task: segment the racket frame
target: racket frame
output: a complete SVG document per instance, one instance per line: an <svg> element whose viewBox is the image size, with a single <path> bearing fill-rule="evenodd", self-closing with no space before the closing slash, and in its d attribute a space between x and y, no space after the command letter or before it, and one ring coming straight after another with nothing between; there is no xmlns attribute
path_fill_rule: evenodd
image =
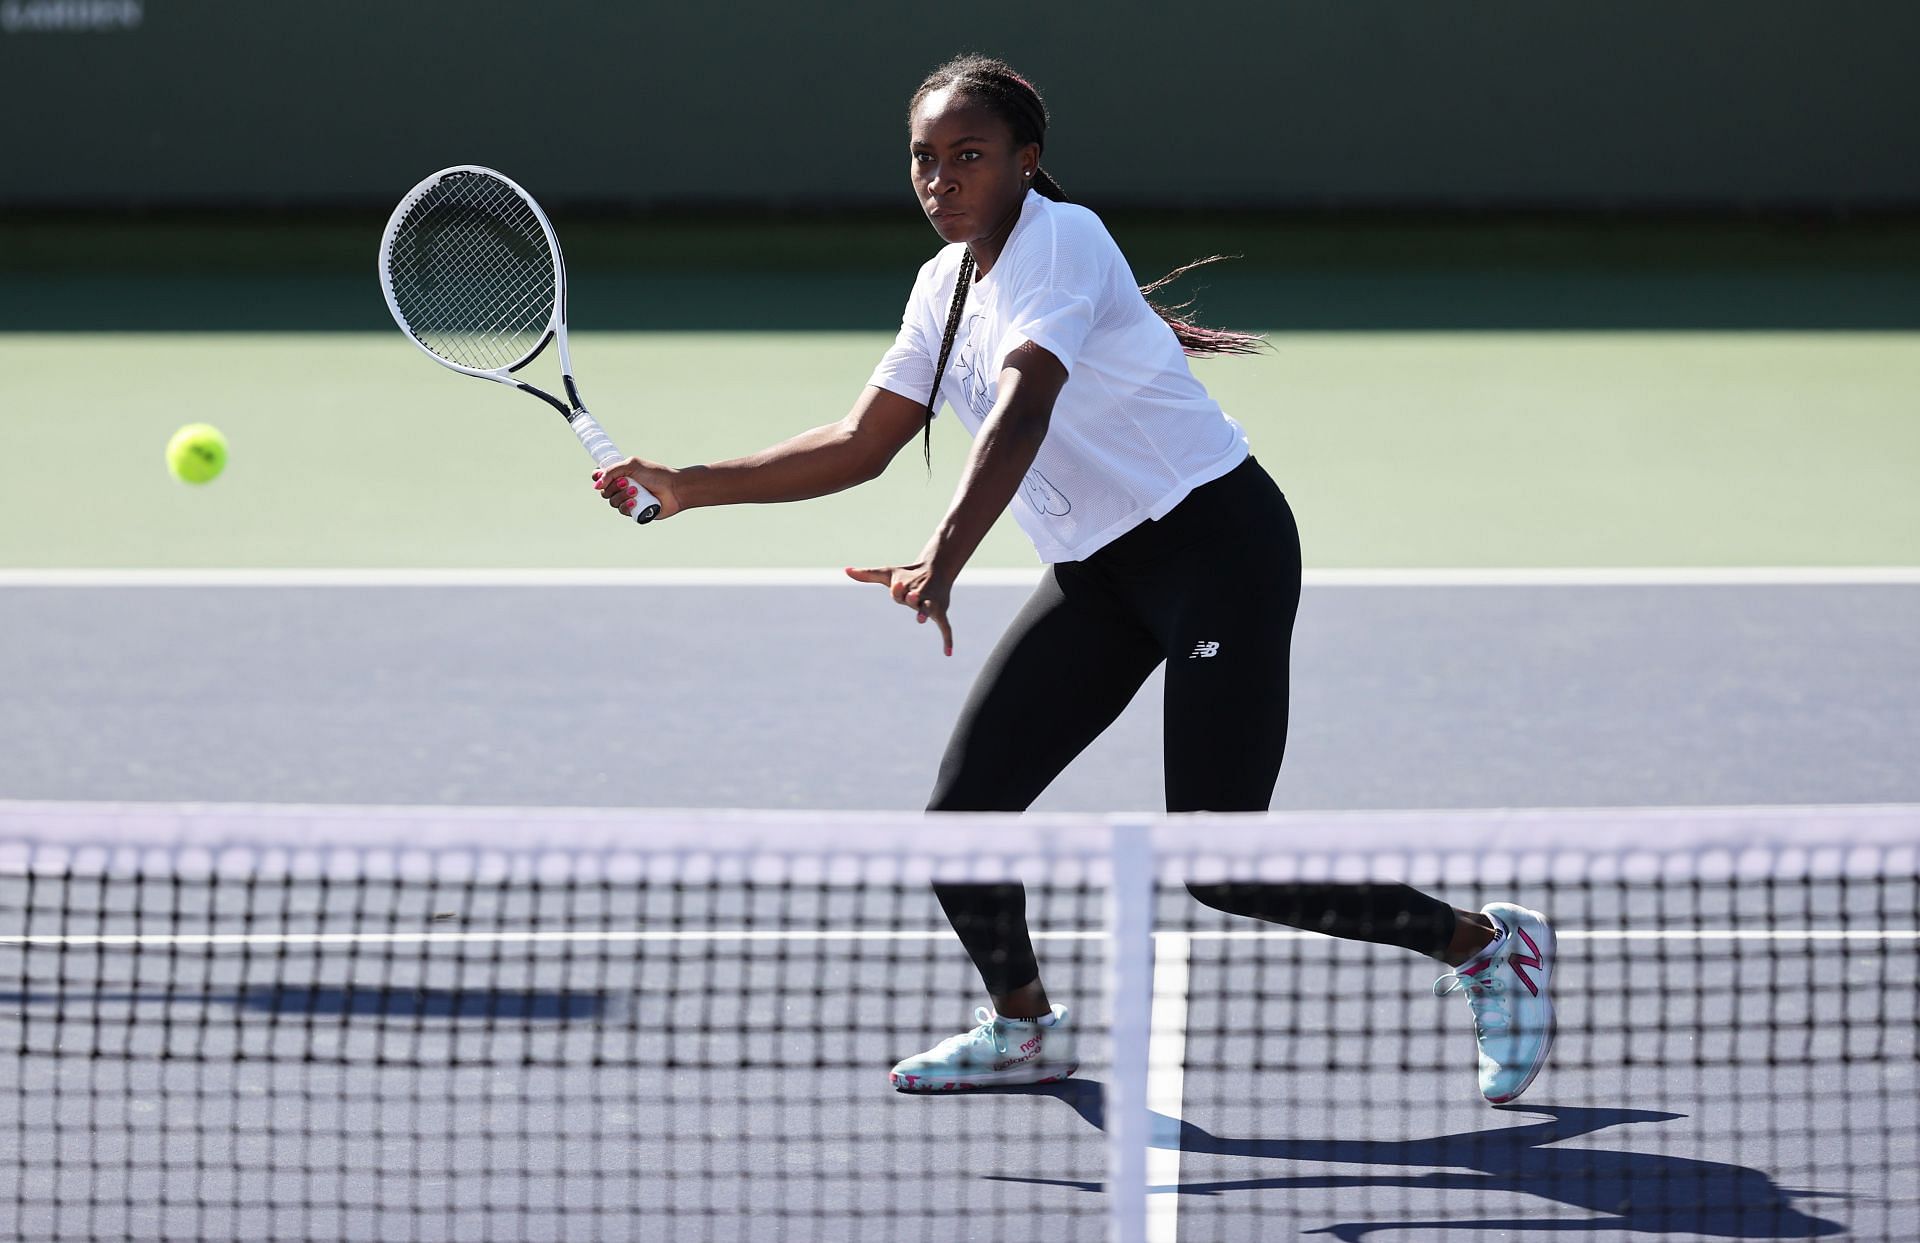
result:
<svg viewBox="0 0 1920 1243"><path fill-rule="evenodd" d="M391 315L411 343L437 363L456 372L506 385L541 399L561 413L593 460L604 469L625 458L586 408L572 371L567 328L567 285L564 256L550 220L532 195L511 178L490 167L458 164L444 168L423 179L403 196L384 228L377 261L381 289ZM538 222L553 259L555 285L553 307L545 332L534 346L515 362L501 368L475 368L454 361L428 348L408 322L395 297L390 272L396 230L414 203L452 174L477 174L497 180L518 195ZM536 359L551 341L556 345L565 395L565 401L521 379L515 374ZM628 515L642 525L658 517L660 503L649 491L630 480L639 492Z"/></svg>

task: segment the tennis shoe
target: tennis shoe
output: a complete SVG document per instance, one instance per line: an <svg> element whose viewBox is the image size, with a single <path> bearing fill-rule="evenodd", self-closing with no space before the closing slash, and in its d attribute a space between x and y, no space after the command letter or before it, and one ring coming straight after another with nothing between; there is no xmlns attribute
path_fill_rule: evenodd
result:
<svg viewBox="0 0 1920 1243"><path fill-rule="evenodd" d="M897 1064L890 1073L891 1084L899 1091L921 1093L961 1091L987 1087L1049 1083L1065 1079L1077 1069L1073 1035L1067 1023L1067 1008L1055 1005L1052 1025L1000 1017L985 1007L976 1009L977 1026Z"/></svg>
<svg viewBox="0 0 1920 1243"><path fill-rule="evenodd" d="M1555 1017L1548 990L1555 953L1555 935L1543 915L1509 903L1491 903L1482 910L1503 934L1489 950L1435 982L1435 995L1464 992L1472 1014L1478 1050L1479 1087L1488 1103L1503 1104L1518 1098L1534 1080L1545 1062L1555 1034Z"/></svg>

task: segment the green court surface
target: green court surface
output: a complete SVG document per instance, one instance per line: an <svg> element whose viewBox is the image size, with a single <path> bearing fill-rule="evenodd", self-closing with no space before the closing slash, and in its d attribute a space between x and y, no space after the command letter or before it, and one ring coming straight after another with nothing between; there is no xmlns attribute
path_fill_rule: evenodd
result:
<svg viewBox="0 0 1920 1243"><path fill-rule="evenodd" d="M1312 568L1920 565L1920 333L1367 333L1277 334L1269 356L1202 363L1197 369L1294 502ZM931 479L913 447L876 484L807 505L693 512L642 532L615 518L588 490L589 461L552 411L525 396L438 369L395 333L68 333L0 335L0 399L9 435L0 462L0 568L400 567L825 567L912 559L948 499L969 442L947 417L935 431ZM627 451L679 464L744 452L844 413L888 340L886 333L599 333L577 335L574 358L590 406ZM176 425L201 419L221 425L233 444L228 474L204 489L175 483L162 466L162 446ZM979 566L1031 566L1032 550L1004 519L975 559ZM537 384L555 374L546 358L528 373Z"/></svg>

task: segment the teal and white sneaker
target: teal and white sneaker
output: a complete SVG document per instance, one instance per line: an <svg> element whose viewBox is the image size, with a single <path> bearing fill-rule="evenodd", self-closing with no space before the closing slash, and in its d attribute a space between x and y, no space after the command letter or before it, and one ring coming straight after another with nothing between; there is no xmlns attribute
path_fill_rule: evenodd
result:
<svg viewBox="0 0 1920 1243"><path fill-rule="evenodd" d="M1553 931L1542 914L1509 903L1491 903L1482 909L1500 931L1501 937L1479 956L1437 980L1433 991L1437 996L1464 990L1472 1014L1479 1055L1479 1086L1489 1103L1504 1104L1517 1099L1533 1081L1546 1061L1555 1033L1555 1017L1548 991L1556 945Z"/></svg>
<svg viewBox="0 0 1920 1243"><path fill-rule="evenodd" d="M1051 1024L1003 1018L982 1006L975 1013L978 1025L896 1065L889 1075L893 1086L901 1092L947 1092L987 1087L1049 1083L1065 1079L1077 1069L1073 1035L1068 1025L1066 1008L1055 1005Z"/></svg>

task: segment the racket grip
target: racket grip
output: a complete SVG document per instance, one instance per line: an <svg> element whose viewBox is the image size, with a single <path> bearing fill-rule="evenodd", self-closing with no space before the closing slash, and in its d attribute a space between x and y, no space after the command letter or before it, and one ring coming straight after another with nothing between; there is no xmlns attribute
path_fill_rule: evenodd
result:
<svg viewBox="0 0 1920 1243"><path fill-rule="evenodd" d="M604 469L623 461L626 455L620 452L594 418L585 409L578 409L569 423L595 463ZM637 502L629 514L636 522L643 525L651 522L659 515L660 501L636 482Z"/></svg>

